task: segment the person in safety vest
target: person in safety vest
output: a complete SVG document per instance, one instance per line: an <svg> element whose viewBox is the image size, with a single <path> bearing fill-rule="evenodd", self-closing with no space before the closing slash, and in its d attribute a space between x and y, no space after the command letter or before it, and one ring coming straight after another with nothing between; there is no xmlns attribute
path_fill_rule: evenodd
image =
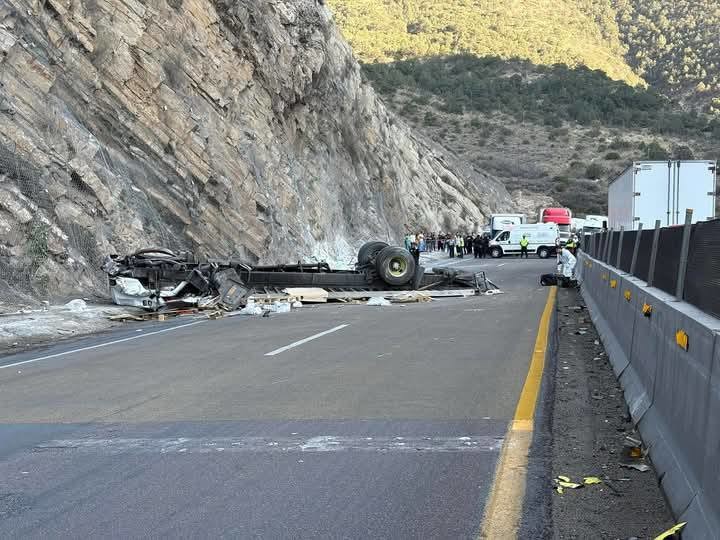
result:
<svg viewBox="0 0 720 540"><path fill-rule="evenodd" d="M520 257L523 258L528 258L528 250L529 240L525 237L527 236L523 235L520 241L520 246L521 250Z"/></svg>
<svg viewBox="0 0 720 540"><path fill-rule="evenodd" d="M572 238L566 242L565 247L567 249L575 256L577 245L574 239Z"/></svg>

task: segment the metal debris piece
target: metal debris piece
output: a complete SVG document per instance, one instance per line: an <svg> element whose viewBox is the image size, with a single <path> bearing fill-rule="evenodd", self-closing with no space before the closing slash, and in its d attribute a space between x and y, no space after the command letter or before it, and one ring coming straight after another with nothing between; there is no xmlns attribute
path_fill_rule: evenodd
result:
<svg viewBox="0 0 720 540"><path fill-rule="evenodd" d="M677 538L676 533L679 533L687 524L687 522L681 522L660 534L660 535L656 536L654 540L664 540L670 538Z"/></svg>
<svg viewBox="0 0 720 540"><path fill-rule="evenodd" d="M583 477L583 484L586 485L590 485L601 484L602 480L600 478L593 476Z"/></svg>
<svg viewBox="0 0 720 540"><path fill-rule="evenodd" d="M569 477L565 476L559 476L554 479L555 486L556 484L556 489L559 493L563 493L563 489L578 489L583 487L583 484L576 483L571 481ZM558 490L557 488L562 488Z"/></svg>
<svg viewBox="0 0 720 540"><path fill-rule="evenodd" d="M633 469L637 470L641 472L646 472L650 470L649 466L643 463L620 463L621 467Z"/></svg>

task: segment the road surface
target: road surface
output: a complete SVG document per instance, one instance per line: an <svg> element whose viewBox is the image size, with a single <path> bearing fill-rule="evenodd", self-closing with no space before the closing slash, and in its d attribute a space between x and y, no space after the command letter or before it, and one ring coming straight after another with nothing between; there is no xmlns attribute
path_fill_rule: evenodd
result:
<svg viewBox="0 0 720 540"><path fill-rule="evenodd" d="M288 538L476 538L480 530L499 455L524 384L548 290L538 286L538 274L553 271L553 261L507 259L476 261L442 260L453 267L485 270L506 294L381 308L358 305L324 305L269 317L187 321L140 326L0 359L0 538L69 537L84 538L197 537Z"/></svg>

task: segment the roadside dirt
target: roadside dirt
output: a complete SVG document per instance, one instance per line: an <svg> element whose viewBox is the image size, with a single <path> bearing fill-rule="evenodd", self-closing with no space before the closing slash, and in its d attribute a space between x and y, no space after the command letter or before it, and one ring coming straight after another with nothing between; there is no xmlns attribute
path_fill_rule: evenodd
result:
<svg viewBox="0 0 720 540"><path fill-rule="evenodd" d="M626 443L627 436L640 441L640 435L633 429L622 392L579 291L561 288L558 295L557 314L558 347L556 362L554 408L552 415L552 479L562 476L569 477L572 482L583 484L584 477L597 477L602 482L577 489L564 488L563 493L552 492L552 511L553 537L557 539L577 539L596 538L609 539L652 538L673 525L674 521L658 484L658 480L648 458L632 459ZM621 467L620 462L644 463L651 467L647 472Z"/></svg>

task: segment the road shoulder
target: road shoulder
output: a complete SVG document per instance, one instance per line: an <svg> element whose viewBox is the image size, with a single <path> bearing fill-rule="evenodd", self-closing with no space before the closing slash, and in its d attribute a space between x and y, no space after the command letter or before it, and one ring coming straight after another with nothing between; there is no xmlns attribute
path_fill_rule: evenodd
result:
<svg viewBox="0 0 720 540"><path fill-rule="evenodd" d="M672 516L661 491L653 468L645 472L621 467L620 462L629 462L625 443L628 437L640 440L639 434L633 429L622 392L579 292L563 288L558 296L557 311L558 350L555 365L555 391L552 415L552 457L551 474L546 489L553 490L552 478L568 476L573 483L583 483L584 477L597 477L601 483L576 489L564 489L562 493L552 492L553 538L653 538L673 524Z"/></svg>

